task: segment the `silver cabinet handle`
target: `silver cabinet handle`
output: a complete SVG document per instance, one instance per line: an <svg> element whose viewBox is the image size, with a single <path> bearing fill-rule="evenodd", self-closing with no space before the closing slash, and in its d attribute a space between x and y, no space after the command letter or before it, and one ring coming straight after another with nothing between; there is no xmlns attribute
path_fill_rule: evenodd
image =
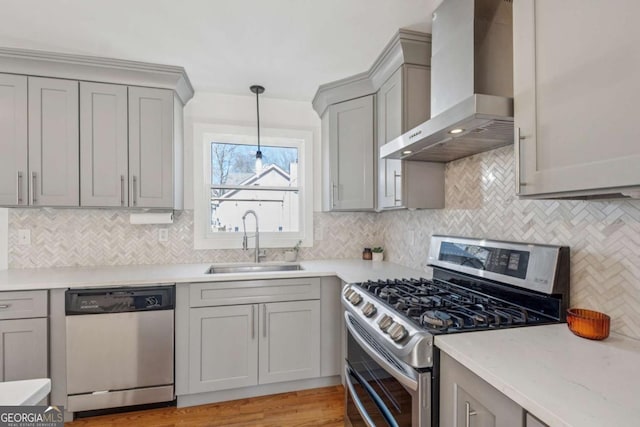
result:
<svg viewBox="0 0 640 427"><path fill-rule="evenodd" d="M398 174L394 169L394 178L393 182L394 192L394 205L396 205L398 203L402 203L402 199L400 198L399 200L397 197L397 187L396 182L397 184L397 179L402 177L402 174Z"/></svg>
<svg viewBox="0 0 640 427"><path fill-rule="evenodd" d="M470 420L471 416L473 416L477 415L477 411L471 410L471 406L469 402L465 400L465 427L470 427Z"/></svg>
<svg viewBox="0 0 640 427"><path fill-rule="evenodd" d="M11 307L11 304L2 304L1 306L0 304L0 309L7 309Z"/></svg>
<svg viewBox="0 0 640 427"><path fill-rule="evenodd" d="M137 206L137 177L134 175L132 178L133 186L132 184L133 202L133 206Z"/></svg>
<svg viewBox="0 0 640 427"><path fill-rule="evenodd" d="M331 207L335 207L336 205L336 192L337 184L336 186L332 180L331 182L331 192L330 196L331 202L330 200Z"/></svg>
<svg viewBox="0 0 640 427"><path fill-rule="evenodd" d="M521 179L521 141L524 139L521 135L521 130L518 126L515 129L514 153L515 161L514 169L515 181L515 191L516 195L521 195L521 187L525 184L522 184Z"/></svg>
<svg viewBox="0 0 640 427"><path fill-rule="evenodd" d="M36 172L32 172L32 177L31 196L31 204L34 205L36 204L37 200L36 196L37 192L36 193L37 176Z"/></svg>
<svg viewBox="0 0 640 427"><path fill-rule="evenodd" d="M263 304L263 337L267 338L267 313L266 304Z"/></svg>
<svg viewBox="0 0 640 427"><path fill-rule="evenodd" d="M22 198L22 173L21 171L17 171L17 205L23 204L22 203L23 199Z"/></svg>
<svg viewBox="0 0 640 427"><path fill-rule="evenodd" d="M121 184L120 188L121 192L121 206L124 206L125 204L124 196L125 188L125 179L124 175L121 175L120 178Z"/></svg>
<svg viewBox="0 0 640 427"><path fill-rule="evenodd" d="M251 322L252 326L251 327L252 332L251 333L252 339L255 339L255 305L252 305Z"/></svg>

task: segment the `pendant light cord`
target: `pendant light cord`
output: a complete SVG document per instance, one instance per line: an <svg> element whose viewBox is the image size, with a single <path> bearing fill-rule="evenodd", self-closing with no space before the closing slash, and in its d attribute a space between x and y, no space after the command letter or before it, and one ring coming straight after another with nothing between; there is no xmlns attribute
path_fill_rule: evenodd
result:
<svg viewBox="0 0 640 427"><path fill-rule="evenodd" d="M259 105L259 91L256 91L256 99L257 119L257 127L258 147L258 152L260 152L260 124Z"/></svg>

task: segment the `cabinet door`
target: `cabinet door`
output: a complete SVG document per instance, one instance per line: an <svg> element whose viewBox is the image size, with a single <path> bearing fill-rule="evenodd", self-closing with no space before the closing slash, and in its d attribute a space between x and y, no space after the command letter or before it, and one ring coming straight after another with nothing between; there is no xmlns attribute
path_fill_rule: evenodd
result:
<svg viewBox="0 0 640 427"><path fill-rule="evenodd" d="M632 0L621 0L612 7L605 7L599 2L539 0L522 0L513 3L514 23L514 100L516 132L520 132L516 150L520 173L516 191L523 195L539 195L567 192L590 191L603 194L609 188L640 185L640 146L637 140L637 77L640 73L640 52L634 42L640 39L640 27L629 17L640 15L640 3Z"/></svg>
<svg viewBox="0 0 640 427"><path fill-rule="evenodd" d="M47 318L7 320L0 321L0 381L13 381L48 377L47 367L48 363Z"/></svg>
<svg viewBox="0 0 640 427"><path fill-rule="evenodd" d="M81 206L100 207L128 206L128 137L127 86L84 82L80 82L80 124Z"/></svg>
<svg viewBox="0 0 640 427"><path fill-rule="evenodd" d="M380 89L377 95L377 130L378 148L416 126L429 119L430 113L429 99L430 95L430 71L428 67L408 65L404 65L395 72ZM444 166L440 163L409 161L393 159L378 159L378 209L403 208L444 208Z"/></svg>
<svg viewBox="0 0 640 427"><path fill-rule="evenodd" d="M173 208L174 197L173 176L173 95L171 90L134 87L129 87L129 162L130 206L145 208Z"/></svg>
<svg viewBox="0 0 640 427"><path fill-rule="evenodd" d="M28 77L29 155L29 180L31 204L42 206L79 206L79 117L78 82L69 80Z"/></svg>
<svg viewBox="0 0 640 427"><path fill-rule="evenodd" d="M259 383L264 384L318 377L320 373L320 304L319 300L261 304L260 309L261 318L259 348Z"/></svg>
<svg viewBox="0 0 640 427"><path fill-rule="evenodd" d="M27 137L27 77L5 74L0 74L0 153L3 153L0 157L0 205L27 205L27 152L28 148Z"/></svg>
<svg viewBox="0 0 640 427"><path fill-rule="evenodd" d="M525 427L550 427L545 424L530 414L526 413L525 423Z"/></svg>
<svg viewBox="0 0 640 427"><path fill-rule="evenodd" d="M524 416L523 409L517 404L446 354L442 352L441 357L440 408L440 425L444 426L467 427L471 426L478 427L522 427Z"/></svg>
<svg viewBox="0 0 640 427"><path fill-rule="evenodd" d="M374 117L373 113L374 103L374 94L364 97L329 106L330 179L331 210L372 210L374 206Z"/></svg>
<svg viewBox="0 0 640 427"><path fill-rule="evenodd" d="M189 392L194 393L230 389L255 385L258 383L258 321L256 305L232 306L195 308L190 310L189 349Z"/></svg>
<svg viewBox="0 0 640 427"><path fill-rule="evenodd" d="M401 66L380 88L377 95L377 132L378 148L399 136L403 133L403 70ZM378 159L378 205L380 209L400 206L402 202L401 198L402 188L401 182L402 170L402 161L397 159Z"/></svg>

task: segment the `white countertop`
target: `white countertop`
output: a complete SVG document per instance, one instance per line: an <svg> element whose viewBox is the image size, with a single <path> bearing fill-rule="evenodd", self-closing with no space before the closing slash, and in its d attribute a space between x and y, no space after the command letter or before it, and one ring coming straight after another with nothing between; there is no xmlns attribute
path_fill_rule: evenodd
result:
<svg viewBox="0 0 640 427"><path fill-rule="evenodd" d="M0 291L7 291L112 286L224 281L235 280L250 280L258 277L271 279L301 277L337 276L346 282L357 282L375 279L430 276L425 271L415 270L388 262L378 262L341 259L337 260L322 260L300 261L303 270L297 271L220 274L205 274L211 264L174 264L117 266L77 267L31 269L12 269L0 271Z"/></svg>
<svg viewBox="0 0 640 427"><path fill-rule="evenodd" d="M437 336L435 342L437 346L528 411L550 426L594 427L613 426L640 426L640 342L614 334L602 341L593 341L574 336L565 324L554 325L474 332Z"/></svg>
<svg viewBox="0 0 640 427"><path fill-rule="evenodd" d="M32 405L36 405L41 401L49 394L51 387L51 382L49 378L43 379L35 379L18 381L0 382L0 406Z"/></svg>

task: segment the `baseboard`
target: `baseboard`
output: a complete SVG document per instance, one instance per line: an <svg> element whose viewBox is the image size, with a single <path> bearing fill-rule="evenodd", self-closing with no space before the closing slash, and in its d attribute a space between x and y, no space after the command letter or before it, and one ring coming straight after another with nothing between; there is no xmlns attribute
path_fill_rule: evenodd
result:
<svg viewBox="0 0 640 427"><path fill-rule="evenodd" d="M280 383L260 385L256 386L236 389L177 396L177 407L179 408L207 404L253 397L317 388L333 386L341 384L341 376L326 377Z"/></svg>

